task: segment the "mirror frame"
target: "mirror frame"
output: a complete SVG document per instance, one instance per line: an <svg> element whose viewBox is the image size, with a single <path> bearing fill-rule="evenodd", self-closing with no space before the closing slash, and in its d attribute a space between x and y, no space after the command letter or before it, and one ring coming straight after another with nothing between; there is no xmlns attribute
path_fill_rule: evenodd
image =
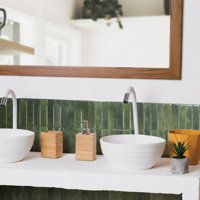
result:
<svg viewBox="0 0 200 200"><path fill-rule="evenodd" d="M32 76L55 77L69 77L102 78L124 78L129 79L127 78L134 79L162 79L181 80L182 51L182 41L183 7L183 0L171 0L171 11L170 34L170 64L169 68L142 68L120 67L65 67L43 66L19 66L11 65L7 66L3 65L0 66L0 75L21 76Z"/></svg>

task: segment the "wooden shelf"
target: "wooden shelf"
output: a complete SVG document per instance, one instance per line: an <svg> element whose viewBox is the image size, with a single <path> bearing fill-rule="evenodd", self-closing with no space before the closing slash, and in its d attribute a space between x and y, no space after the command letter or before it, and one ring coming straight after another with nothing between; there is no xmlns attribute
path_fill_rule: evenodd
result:
<svg viewBox="0 0 200 200"><path fill-rule="evenodd" d="M19 44L15 42L7 40L0 38L0 55L14 55L29 54L34 55L35 53L35 52L34 48L29 47L24 45Z"/></svg>

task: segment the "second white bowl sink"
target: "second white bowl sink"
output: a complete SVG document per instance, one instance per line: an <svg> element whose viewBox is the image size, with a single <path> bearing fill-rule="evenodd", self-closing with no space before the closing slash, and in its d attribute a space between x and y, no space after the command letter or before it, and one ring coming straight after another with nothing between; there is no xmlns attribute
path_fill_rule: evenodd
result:
<svg viewBox="0 0 200 200"><path fill-rule="evenodd" d="M25 157L29 152L33 145L34 139L34 132L26 130L14 129L0 129L0 163L11 163L20 161L24 159Z"/></svg>
<svg viewBox="0 0 200 200"><path fill-rule="evenodd" d="M131 171L144 170L152 168L158 161L161 157L163 153L165 146L166 142L165 139L158 137L143 135L113 135L111 136L107 136L100 139L100 142L103 155L112 166L118 169L126 171Z"/></svg>

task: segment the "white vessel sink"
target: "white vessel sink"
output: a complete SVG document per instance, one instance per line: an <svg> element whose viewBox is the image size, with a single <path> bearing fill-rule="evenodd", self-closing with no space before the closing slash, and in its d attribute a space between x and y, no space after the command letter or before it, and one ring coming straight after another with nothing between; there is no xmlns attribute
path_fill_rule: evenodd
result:
<svg viewBox="0 0 200 200"><path fill-rule="evenodd" d="M111 165L116 168L122 170L129 171L144 170L152 168L158 161L161 157L163 153L165 146L166 141L162 138L152 136L142 135L114 135L110 136L107 136L100 139L101 146L102 152L104 156Z"/></svg>
<svg viewBox="0 0 200 200"><path fill-rule="evenodd" d="M20 161L24 159L25 157L29 152L32 147L34 139L34 132L26 130L14 129L0 129L0 163L11 163Z"/></svg>

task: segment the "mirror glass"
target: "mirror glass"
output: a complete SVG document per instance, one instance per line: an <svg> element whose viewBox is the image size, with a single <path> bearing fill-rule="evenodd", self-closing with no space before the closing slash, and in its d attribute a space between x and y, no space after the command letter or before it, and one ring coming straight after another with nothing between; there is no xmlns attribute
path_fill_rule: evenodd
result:
<svg viewBox="0 0 200 200"><path fill-rule="evenodd" d="M122 67L145 68L169 68L170 36L170 17L169 0L97 0L27 0L0 0L0 8L5 9L7 14L6 25L1 29L0 42L0 65L16 65L47 66L71 66L78 67L82 66L91 67ZM4 17L2 12L0 12L0 26Z"/></svg>

